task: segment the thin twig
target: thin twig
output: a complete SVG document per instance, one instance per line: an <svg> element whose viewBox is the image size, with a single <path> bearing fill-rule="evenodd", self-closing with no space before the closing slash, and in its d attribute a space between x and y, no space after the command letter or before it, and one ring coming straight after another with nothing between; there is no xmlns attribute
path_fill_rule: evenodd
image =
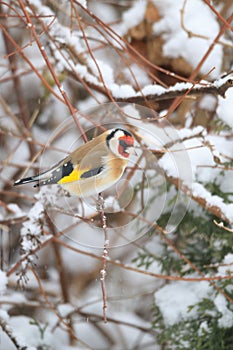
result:
<svg viewBox="0 0 233 350"><path fill-rule="evenodd" d="M67 94L59 80L58 77L55 72L49 58L45 51L44 47L41 43L36 32L36 31L35 27L25 6L22 0L19 0L19 3L22 10L27 19L28 24L32 34L35 39L36 43L45 62L54 80L54 81L58 88L66 104L69 109L72 116L77 126L81 133L83 139L86 143L87 139L85 133L76 115L75 110ZM32 6L31 9L34 15L36 15L36 14L34 10Z"/></svg>
<svg viewBox="0 0 233 350"><path fill-rule="evenodd" d="M101 193L99 193L98 197L97 206L97 210L100 214L102 226L104 234L104 248L102 257L103 259L103 265L101 270L100 271L100 279L102 291L103 301L103 317L105 324L107 321L107 296L106 289L105 278L107 274L107 262L109 255L109 243L107 227L107 222L104 210L104 199Z"/></svg>
<svg viewBox="0 0 233 350"><path fill-rule="evenodd" d="M152 271L140 269L136 267L119 262L119 261L108 259L108 263L123 269L126 270L145 275L165 280L176 281L194 282L207 281L213 281L224 280L233 279L233 274L231 275L217 275L209 277L189 277L173 275L164 275L152 272ZM71 250L84 255L89 256L98 260L102 260L102 257L90 252L82 250L70 245L56 237L52 238L61 245ZM233 301L231 298L231 303L233 303Z"/></svg>
<svg viewBox="0 0 233 350"><path fill-rule="evenodd" d="M228 227L224 226L223 222L218 222L215 220L213 220L214 224L220 228L228 232L233 233L233 229L231 229Z"/></svg>
<svg viewBox="0 0 233 350"><path fill-rule="evenodd" d="M181 28L186 32L189 38L193 38L194 37L206 40L210 40L210 37L196 33L193 32L186 27L185 22L185 18L184 20L185 14L185 9L187 4L187 0L184 0L183 6L181 10L180 9L181 16L180 20L181 24ZM211 8L211 6L207 0L204 0L205 2L218 17L221 21L223 19L223 23L226 24L229 29L232 30L232 29L229 23L226 22L220 14L215 10L213 10L213 5ZM228 42L226 42L219 40L218 43L225 46L232 48L233 46Z"/></svg>

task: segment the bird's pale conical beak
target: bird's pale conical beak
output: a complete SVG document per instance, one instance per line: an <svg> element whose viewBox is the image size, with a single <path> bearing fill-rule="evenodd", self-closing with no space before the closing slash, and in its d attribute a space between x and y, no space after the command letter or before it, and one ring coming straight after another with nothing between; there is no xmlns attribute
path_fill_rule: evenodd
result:
<svg viewBox="0 0 233 350"><path fill-rule="evenodd" d="M131 155L136 155L137 157L137 153L134 147L128 147L127 149L127 153L129 153Z"/></svg>

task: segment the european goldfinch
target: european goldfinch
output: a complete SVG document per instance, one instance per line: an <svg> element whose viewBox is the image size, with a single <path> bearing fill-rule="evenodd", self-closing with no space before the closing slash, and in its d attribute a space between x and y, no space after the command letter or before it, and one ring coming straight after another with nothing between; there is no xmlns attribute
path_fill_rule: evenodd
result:
<svg viewBox="0 0 233 350"><path fill-rule="evenodd" d="M134 138L130 132L120 128L108 130L100 135L81 146L74 151L64 159L59 162L50 169L35 176L24 178L16 181L13 185L19 185L33 182L37 182L34 187L51 184L59 184L70 193L80 197L87 197L101 192L107 189L116 183L121 177L127 165L130 154L135 153L134 146Z"/></svg>

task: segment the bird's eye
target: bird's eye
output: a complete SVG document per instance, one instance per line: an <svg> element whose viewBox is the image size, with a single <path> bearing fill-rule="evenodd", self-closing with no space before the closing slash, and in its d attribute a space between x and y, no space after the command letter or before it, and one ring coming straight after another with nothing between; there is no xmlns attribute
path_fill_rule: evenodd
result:
<svg viewBox="0 0 233 350"><path fill-rule="evenodd" d="M125 140L121 139L122 140L119 140L120 147L121 146L124 148L126 148L130 146Z"/></svg>

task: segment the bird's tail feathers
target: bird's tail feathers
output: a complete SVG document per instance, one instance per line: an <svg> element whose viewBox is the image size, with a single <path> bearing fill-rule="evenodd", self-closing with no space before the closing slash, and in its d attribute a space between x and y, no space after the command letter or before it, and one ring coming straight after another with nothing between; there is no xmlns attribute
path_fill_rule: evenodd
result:
<svg viewBox="0 0 233 350"><path fill-rule="evenodd" d="M35 176L33 176L17 180L16 182L15 180L14 186L20 185L33 182L37 182L38 183L34 185L34 187L38 187L39 185L39 175Z"/></svg>

